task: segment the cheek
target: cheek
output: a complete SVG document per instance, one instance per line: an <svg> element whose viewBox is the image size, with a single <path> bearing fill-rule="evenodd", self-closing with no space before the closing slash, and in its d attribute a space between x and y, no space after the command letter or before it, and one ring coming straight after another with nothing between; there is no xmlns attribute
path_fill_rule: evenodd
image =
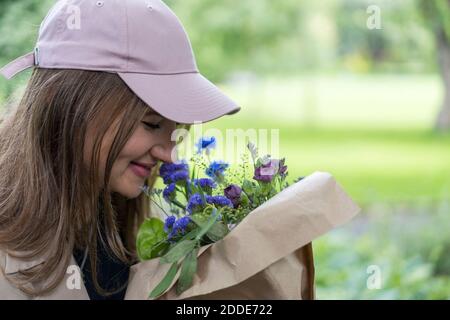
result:
<svg viewBox="0 0 450 320"><path fill-rule="evenodd" d="M144 181L140 178L134 175L134 174L129 167L129 162L124 160L116 163L113 167L111 174L110 182L109 187L112 192L117 192L124 196L130 197L130 195L139 191L139 186L143 184Z"/></svg>
<svg viewBox="0 0 450 320"><path fill-rule="evenodd" d="M104 170L108 153L114 137L117 130L117 119L108 129L100 144L99 157L99 163L100 177L103 179ZM87 169L92 165L91 160L93 153L94 142L94 138L98 133L96 129L94 124L90 124L87 128L85 137L83 154L84 163Z"/></svg>
<svg viewBox="0 0 450 320"><path fill-rule="evenodd" d="M121 159L124 160L128 160L128 162L144 157L147 152L152 148L153 140L150 134L146 134L138 129L133 135L127 142L120 153L117 160Z"/></svg>

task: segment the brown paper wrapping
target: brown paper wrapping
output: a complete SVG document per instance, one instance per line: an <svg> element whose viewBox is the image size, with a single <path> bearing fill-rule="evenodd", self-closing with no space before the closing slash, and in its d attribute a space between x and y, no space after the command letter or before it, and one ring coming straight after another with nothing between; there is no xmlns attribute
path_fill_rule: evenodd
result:
<svg viewBox="0 0 450 320"><path fill-rule="evenodd" d="M311 242L319 236L348 221L361 210L350 198L329 173L315 172L287 188L253 211L223 239L215 243L202 247L198 254L198 268L191 287L180 295L176 295L176 282L179 276L178 272L171 286L159 299L314 299L314 269ZM148 299L148 295L162 279L170 267L170 264L160 264L158 258L136 264L131 267L129 282L125 299Z"/></svg>

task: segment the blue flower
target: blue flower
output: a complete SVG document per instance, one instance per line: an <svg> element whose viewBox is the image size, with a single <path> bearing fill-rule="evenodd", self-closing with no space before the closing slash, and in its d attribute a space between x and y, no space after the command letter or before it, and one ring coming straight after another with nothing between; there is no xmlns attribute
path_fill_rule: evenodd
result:
<svg viewBox="0 0 450 320"><path fill-rule="evenodd" d="M200 194L196 193L197 194L194 194L190 197L187 205L186 210L191 214L199 209L199 207L203 207L205 204Z"/></svg>
<svg viewBox="0 0 450 320"><path fill-rule="evenodd" d="M216 147L216 138L214 137L201 137L196 145L197 149L197 153L201 153L205 149L207 154L208 153L213 149Z"/></svg>
<svg viewBox="0 0 450 320"><path fill-rule="evenodd" d="M224 171L228 168L229 164L222 162L224 161L213 161L206 170L205 173L210 177L217 181L221 181L223 179Z"/></svg>
<svg viewBox="0 0 450 320"><path fill-rule="evenodd" d="M170 174L176 171L186 171L188 170L188 166L187 163L183 162L179 163L163 163L160 167L159 172L162 177L168 174Z"/></svg>
<svg viewBox="0 0 450 320"><path fill-rule="evenodd" d="M179 234L184 234L186 231L186 229L191 220L190 217L186 216L183 217L179 219L174 222L172 230L168 236L168 240L170 240L175 236Z"/></svg>
<svg viewBox="0 0 450 320"><path fill-rule="evenodd" d="M185 181L188 179L189 175L189 169L188 164L187 164L183 162L178 164L174 163L166 163L162 164L159 171L160 175L163 179L165 184L175 183L179 181Z"/></svg>
<svg viewBox="0 0 450 320"><path fill-rule="evenodd" d="M214 204L218 206L227 206L233 208L233 204L231 201L231 200L224 196L218 195L214 196L206 196L206 199L207 203L212 204Z"/></svg>
<svg viewBox="0 0 450 320"><path fill-rule="evenodd" d="M176 228L180 230L185 231L185 230L187 226L191 220L189 216L184 216L176 221L174 225L174 228Z"/></svg>
<svg viewBox="0 0 450 320"><path fill-rule="evenodd" d="M216 187L216 183L211 179L207 178L202 178L198 179L194 179L193 182L194 185L203 189L206 188L210 188L212 189Z"/></svg>
<svg viewBox="0 0 450 320"><path fill-rule="evenodd" d="M176 187L175 183L171 183L165 188L163 192L163 196L166 201L170 203L170 202L175 196L175 187Z"/></svg>
<svg viewBox="0 0 450 320"><path fill-rule="evenodd" d="M175 183L179 181L187 181L189 174L187 171L177 171L168 176L167 175L164 179L164 182L165 184L173 182Z"/></svg>
<svg viewBox="0 0 450 320"><path fill-rule="evenodd" d="M166 218L164 226L164 231L167 233L169 230L174 224L176 220L176 217L174 216L170 216Z"/></svg>

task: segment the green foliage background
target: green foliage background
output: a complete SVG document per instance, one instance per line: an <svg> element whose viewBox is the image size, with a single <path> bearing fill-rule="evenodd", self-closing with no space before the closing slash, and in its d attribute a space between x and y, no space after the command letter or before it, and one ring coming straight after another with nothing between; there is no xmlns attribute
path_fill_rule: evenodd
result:
<svg viewBox="0 0 450 320"><path fill-rule="evenodd" d="M277 0L166 0L168 4L180 18L190 37L201 72L242 105L242 112L210 123L204 129L217 128L223 132L230 128L278 129L280 133L280 155L286 156L291 179L319 170L331 172L363 210L353 222L326 235L314 242L318 299L420 299L450 299L450 135L433 133L431 128L441 102L443 90L437 70L434 31L442 29L450 35L449 2L445 0L323 0L319 1ZM31 51L36 40L39 24L55 0L0 0L0 65ZM0 78L0 105L4 105L9 97L19 97L31 72L27 70L10 81ZM370 30L366 26L368 5L377 5L381 10L382 30ZM381 289L369 290L366 283L370 264L381 268L382 284Z"/></svg>

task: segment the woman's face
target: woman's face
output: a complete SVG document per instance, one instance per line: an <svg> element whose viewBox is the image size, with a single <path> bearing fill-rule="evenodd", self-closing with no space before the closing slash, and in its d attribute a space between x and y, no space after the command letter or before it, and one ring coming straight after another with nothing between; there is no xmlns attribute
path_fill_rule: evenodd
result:
<svg viewBox="0 0 450 320"><path fill-rule="evenodd" d="M116 159L112 167L109 186L111 192L116 192L129 199L137 197L143 191L139 188L142 187L148 175L149 171L135 165L136 162L142 164L154 167L158 160L166 162L172 162L171 156L175 143L171 139L172 132L176 129L176 123L159 115L150 108L146 115L139 124ZM104 170L108 153L117 129L114 123L107 132L102 144L100 158L101 176L103 179Z"/></svg>

